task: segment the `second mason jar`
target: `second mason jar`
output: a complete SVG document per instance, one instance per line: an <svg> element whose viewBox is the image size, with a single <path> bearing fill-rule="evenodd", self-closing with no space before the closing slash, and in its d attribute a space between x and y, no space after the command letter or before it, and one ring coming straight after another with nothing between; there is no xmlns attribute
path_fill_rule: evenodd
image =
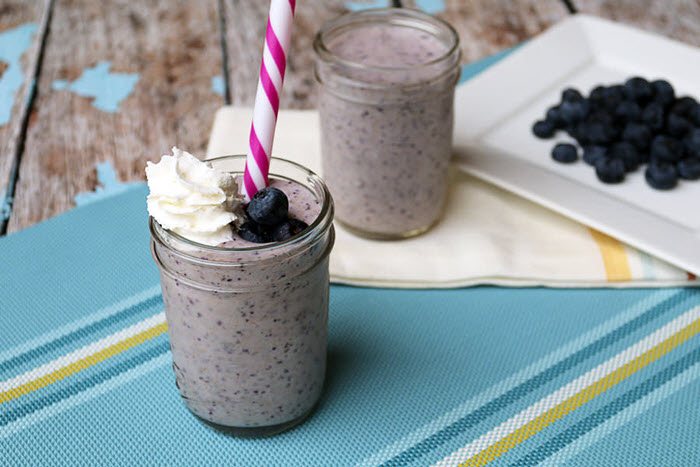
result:
<svg viewBox="0 0 700 467"><path fill-rule="evenodd" d="M320 85L319 106L321 126L323 175L335 199L337 220L359 235L376 238L395 239L417 235L429 229L441 217L447 193L447 177L452 148L454 90L458 79L460 54L458 34L447 23L418 11L403 9L377 9L347 14L325 25L315 38L314 47L317 55L316 76Z"/></svg>

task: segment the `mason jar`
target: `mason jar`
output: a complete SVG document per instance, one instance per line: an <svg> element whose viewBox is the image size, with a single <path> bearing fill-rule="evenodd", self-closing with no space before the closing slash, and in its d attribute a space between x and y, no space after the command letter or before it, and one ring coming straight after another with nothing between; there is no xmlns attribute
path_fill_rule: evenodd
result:
<svg viewBox="0 0 700 467"><path fill-rule="evenodd" d="M357 234L371 238L396 239L417 235L429 229L441 217L448 190L448 167L452 152L453 106L454 90L460 74L459 36L449 24L416 10L388 8L348 13L324 25L315 38L316 65L315 72L320 88L318 105L320 114L322 158L322 173L336 202L336 220Z"/></svg>
<svg viewBox="0 0 700 467"><path fill-rule="evenodd" d="M176 383L184 402L191 412L209 424L239 436L264 436L280 432L294 426L310 414L321 394L326 368L327 330L329 295L329 255L334 242L332 199L323 181L308 169L289 161L272 158L270 178L292 181L311 192L321 207L319 216L303 233L286 241L243 248L229 248L203 245L164 229L152 217L150 221L152 255L159 269ZM242 176L246 156L228 156L209 160L213 168Z"/></svg>

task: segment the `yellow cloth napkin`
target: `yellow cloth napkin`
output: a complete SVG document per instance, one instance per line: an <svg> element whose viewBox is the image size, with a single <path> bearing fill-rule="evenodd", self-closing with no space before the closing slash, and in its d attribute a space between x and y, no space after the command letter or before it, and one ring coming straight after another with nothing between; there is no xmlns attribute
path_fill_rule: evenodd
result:
<svg viewBox="0 0 700 467"><path fill-rule="evenodd" d="M393 242L367 240L354 236L336 224L337 239L329 261L332 282L366 286L420 288L442 288L481 284L516 286L628 287L689 285L692 278L686 272L553 212L465 174L454 165L451 174L449 198L443 220L429 232L416 238ZM279 114L273 153L277 156L293 160L320 174L320 143L318 115L316 111L282 110ZM217 111L207 152L208 157L246 153L252 110L247 108L225 107Z"/></svg>

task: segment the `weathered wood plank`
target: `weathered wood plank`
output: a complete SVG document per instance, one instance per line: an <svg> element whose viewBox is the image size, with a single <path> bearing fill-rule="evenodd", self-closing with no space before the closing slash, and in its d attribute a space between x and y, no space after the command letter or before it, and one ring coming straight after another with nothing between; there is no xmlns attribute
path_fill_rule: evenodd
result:
<svg viewBox="0 0 700 467"><path fill-rule="evenodd" d="M28 110L28 99L31 92L31 84L37 65L41 39L45 31L45 20L44 15L48 13L48 1L25 1L3 0L0 4L0 235L3 233L11 205L11 200L24 124Z"/></svg>
<svg viewBox="0 0 700 467"><path fill-rule="evenodd" d="M696 0L575 0L574 2L579 12L592 14L631 25L700 47L700 3Z"/></svg>
<svg viewBox="0 0 700 467"><path fill-rule="evenodd" d="M248 0L225 0L226 35L227 41L228 63L232 101L233 105L252 105L255 96L269 3L261 1L252 2ZM343 13L346 9L343 2L339 0L306 0L297 2L291 48L289 55L281 104L282 108L309 108L315 105L315 86L313 74L314 51L312 47L313 39L317 31L324 22Z"/></svg>
<svg viewBox="0 0 700 467"><path fill-rule="evenodd" d="M568 15L568 11L560 0L466 0L401 0L404 7L421 7L428 12L448 21L459 32L464 63L469 63L518 44L538 34Z"/></svg>
<svg viewBox="0 0 700 467"><path fill-rule="evenodd" d="M142 2L123 0L56 0L38 87L38 94L30 119L14 204L8 230L15 231L69 209L76 193L94 190L96 183L95 165L100 161L110 162L121 180L143 179L145 160L156 158L176 143L201 155L204 150L215 110L223 103L223 97L215 92L212 79L222 74L219 20L216 0L190 1L161 0Z"/></svg>

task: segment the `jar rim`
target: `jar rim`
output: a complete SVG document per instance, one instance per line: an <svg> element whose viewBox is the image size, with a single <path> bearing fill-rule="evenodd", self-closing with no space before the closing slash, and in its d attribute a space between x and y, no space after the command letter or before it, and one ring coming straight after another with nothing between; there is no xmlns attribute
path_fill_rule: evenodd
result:
<svg viewBox="0 0 700 467"><path fill-rule="evenodd" d="M314 51L323 61L362 71L395 72L405 70L415 70L428 69L447 61L459 51L460 43L458 34L452 25L441 19L416 10L401 8L377 8L366 10L346 13L324 24L315 36L313 43ZM380 22L381 19L389 18L388 22L392 23L390 15L401 18L420 21L437 29L443 29L448 33L450 40L446 51L434 59L415 65L398 66L368 65L357 61L341 58L330 50L326 45L325 37L332 32L357 23L365 26L368 21ZM393 22L400 25L400 22Z"/></svg>
<svg viewBox="0 0 700 467"><path fill-rule="evenodd" d="M262 283L256 288L249 286L233 284L230 286L215 286L195 281L185 276L175 274L172 269L165 264L158 253L154 239L150 243L150 248L151 254L160 272L175 280L194 288L221 293L232 293L249 292L257 290L267 290L271 283L269 282ZM329 232L329 239L324 251L314 262L309 268L297 273L297 275L302 275L314 268L318 264L329 256L334 245L335 241L335 232L332 227ZM241 264L233 264L215 261L204 261L197 258L192 258L192 262L200 266L224 266L229 267L236 266L241 267ZM283 282L289 280L287 278L280 279L276 282Z"/></svg>
<svg viewBox="0 0 700 467"><path fill-rule="evenodd" d="M310 182L319 186L323 195L321 210L315 220L301 234L280 242L272 242L250 247L225 247L208 245L187 238L177 233L163 228L154 218L149 216L149 226L152 237L160 242L168 245L179 255L185 256L197 261L203 261L207 263L216 263L220 261L211 261L189 254L183 250L172 247L172 242L166 242L166 236L189 247L195 248L199 250L219 253L264 252L273 252L286 249L292 245L299 244L315 236L319 232L324 232L331 226L333 217L333 201L329 190L322 178L306 167L288 159L272 156L270 165L277 161L291 166L305 175ZM244 160L247 155L227 155L206 159L205 162L212 162L226 160ZM270 176L286 179L290 178L270 172ZM231 264L226 262L220 262L224 264Z"/></svg>

